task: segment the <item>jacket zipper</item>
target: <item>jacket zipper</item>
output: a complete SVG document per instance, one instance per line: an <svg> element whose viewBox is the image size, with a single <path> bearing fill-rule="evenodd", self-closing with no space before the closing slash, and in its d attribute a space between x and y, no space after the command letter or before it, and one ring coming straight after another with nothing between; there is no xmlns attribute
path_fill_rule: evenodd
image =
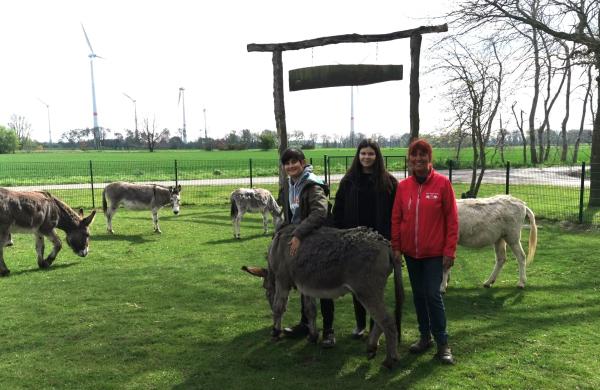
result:
<svg viewBox="0 0 600 390"><path fill-rule="evenodd" d="M415 257L419 259L418 252L418 239L419 219L419 211L420 197L422 186L423 185L419 185L416 203L416 210L415 231Z"/></svg>

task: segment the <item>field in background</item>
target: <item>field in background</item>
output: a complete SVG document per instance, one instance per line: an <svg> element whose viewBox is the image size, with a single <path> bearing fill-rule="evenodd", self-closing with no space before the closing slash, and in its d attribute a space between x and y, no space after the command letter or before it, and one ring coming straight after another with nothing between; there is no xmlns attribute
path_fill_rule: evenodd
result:
<svg viewBox="0 0 600 390"><path fill-rule="evenodd" d="M596 358L600 343L596 333L600 326L600 283L597 277L597 255L592 249L600 246L598 233L571 232L543 223L539 231L539 245L534 262L529 266L526 290L517 289L517 265L511 254L495 286L485 290L481 285L493 268L493 248L477 250L460 248L446 300L450 341L458 365L443 367L431 358L433 352L418 356L408 354L408 346L418 335L410 287L405 273L406 302L399 364L392 372L382 368L384 341L375 360L366 360L365 344L349 337L355 323L350 295L336 301L335 327L338 344L329 351L299 340L270 341L271 314L260 281L240 270L242 265L264 266L269 237L262 234L262 223L258 214L248 214L241 223L242 240L233 240L228 208L184 206L179 217L162 209L160 216L162 235L153 234L150 212L119 211L114 220L115 236L106 234L104 216L100 213L92 227L91 252L85 259L77 257L66 245L49 271L37 269L33 236L14 234L15 246L4 250L11 276L0 279L2 292L0 332L3 336L0 364L3 389L59 388L64 389L267 389L321 388L325 389L404 388L424 389L439 388L600 388L600 363ZM299 294L292 292L284 325L295 323L299 316ZM393 295L390 281L387 294L389 308Z"/></svg>
<svg viewBox="0 0 600 390"><path fill-rule="evenodd" d="M106 150L104 151L61 151L39 152L21 152L14 154L0 154L0 163L7 162L36 162L105 161L162 161L185 160L234 160L261 159L269 159L278 160L277 150L264 151L256 150L226 151L184 150L158 150L152 153L145 150L127 151L118 151ZM328 148L319 148L305 151L307 158L318 159L322 161L324 155L333 156L354 156L355 148L338 149ZM522 147L510 147L505 149L505 160L510 161L514 166L523 164ZM434 153L434 159L436 163L444 163L447 159L456 159L456 151L451 148L435 148ZM578 162L589 161L590 155L590 145L581 145ZM383 148L383 155L406 155L406 148ZM472 149L463 147L460 157L461 162L466 163L472 160ZM488 156L490 165L501 164L499 153L494 154L491 147ZM557 148L553 146L550 156L549 164L558 163L560 154ZM567 161L571 163L571 156Z"/></svg>

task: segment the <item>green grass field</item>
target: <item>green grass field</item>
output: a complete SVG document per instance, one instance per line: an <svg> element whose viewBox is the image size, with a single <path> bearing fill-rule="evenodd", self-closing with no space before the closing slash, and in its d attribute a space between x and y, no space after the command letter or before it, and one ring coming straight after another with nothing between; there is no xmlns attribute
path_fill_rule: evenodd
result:
<svg viewBox="0 0 600 390"><path fill-rule="evenodd" d="M446 299L450 340L458 365L441 367L428 353L418 357L407 353L408 346L418 335L408 278L404 275L407 296L399 363L393 371L382 368L383 350L372 362L366 359L364 343L349 338L354 325L351 297L346 296L336 302L336 347L329 351L301 340L270 341L271 314L260 281L239 270L242 265L264 265L269 238L263 235L259 215L248 214L242 223L242 240L233 240L227 206L184 207L180 216L161 211L162 236L153 233L149 212L120 211L114 218L115 237L106 234L104 216L99 214L93 226L91 253L82 259L65 246L50 270L37 270L33 236L14 234L15 246L3 250L11 275L0 280L2 294L0 332L3 336L0 364L3 389L286 389L336 388L353 389L374 388L449 389L524 388L531 389L600 388L599 338L600 306L597 255L593 249L600 247L600 237L597 233L566 231L542 222L536 258L529 268L526 290L517 289L517 266L512 254L494 287L484 290L481 285L493 268L493 249L471 250L460 248ZM299 318L298 294L293 292L284 324L294 324ZM387 298L392 298L390 281Z"/></svg>
<svg viewBox="0 0 600 390"><path fill-rule="evenodd" d="M267 151L255 150L227 151L183 150L157 150L151 153L146 150L124 151L105 150L101 151L63 151L21 152L14 154L0 154L0 163L9 162L75 162L128 161L151 162L164 161L170 162L174 160L182 161L199 160L236 160L244 161L250 159L277 160L278 156L276 149ZM354 156L355 148L319 148L312 150L306 150L305 153L308 158L321 162L324 155L333 156ZM523 160L522 153L522 147L508 147L505 151L505 159L513 164L522 165ZM448 148L435 148L434 153L434 160L438 163L442 163L449 159L455 159L456 153L454 149ZM382 148L383 155L402 156L406 155L406 148ZM578 162L589 161L590 155L590 145L582 145L578 157ZM468 148L463 148L460 157L460 161L467 163L472 160L472 150ZM490 166L500 164L500 158L499 153L494 154L492 147L488 153ZM549 155L549 163L554 164L559 162L559 153L557 148L553 147ZM570 148L569 161L571 161L572 152Z"/></svg>

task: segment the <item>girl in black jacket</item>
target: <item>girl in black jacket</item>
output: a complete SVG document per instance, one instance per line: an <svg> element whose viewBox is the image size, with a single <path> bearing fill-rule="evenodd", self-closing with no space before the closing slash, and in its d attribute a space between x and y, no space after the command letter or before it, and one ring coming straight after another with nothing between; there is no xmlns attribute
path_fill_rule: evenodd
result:
<svg viewBox="0 0 600 390"><path fill-rule="evenodd" d="M341 181L335 197L335 203L333 209L333 215L336 228L351 228L359 226L371 227L389 240L391 236L391 215L396 189L398 182L386 169L379 145L372 139L364 139L359 143L352 164ZM362 338L365 333L366 323L366 310L353 294L356 323L356 327L351 334L356 338Z"/></svg>

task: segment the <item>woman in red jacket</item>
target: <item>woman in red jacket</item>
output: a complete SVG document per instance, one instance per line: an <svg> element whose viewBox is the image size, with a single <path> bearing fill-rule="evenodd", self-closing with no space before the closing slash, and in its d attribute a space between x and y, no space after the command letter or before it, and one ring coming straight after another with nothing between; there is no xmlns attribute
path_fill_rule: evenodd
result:
<svg viewBox="0 0 600 390"><path fill-rule="evenodd" d="M393 250L398 260L404 254L410 279L419 327L420 337L409 349L411 353L423 353L433 345L432 335L437 344L437 357L444 363L453 365L454 361L448 342L448 335L446 329L446 315L440 288L443 270L453 266L458 235L458 217L454 193L450 180L432 169L432 147L424 140L419 139L412 142L409 148L409 167L412 173L410 177L401 181L397 189L392 214L392 228L391 233Z"/></svg>

